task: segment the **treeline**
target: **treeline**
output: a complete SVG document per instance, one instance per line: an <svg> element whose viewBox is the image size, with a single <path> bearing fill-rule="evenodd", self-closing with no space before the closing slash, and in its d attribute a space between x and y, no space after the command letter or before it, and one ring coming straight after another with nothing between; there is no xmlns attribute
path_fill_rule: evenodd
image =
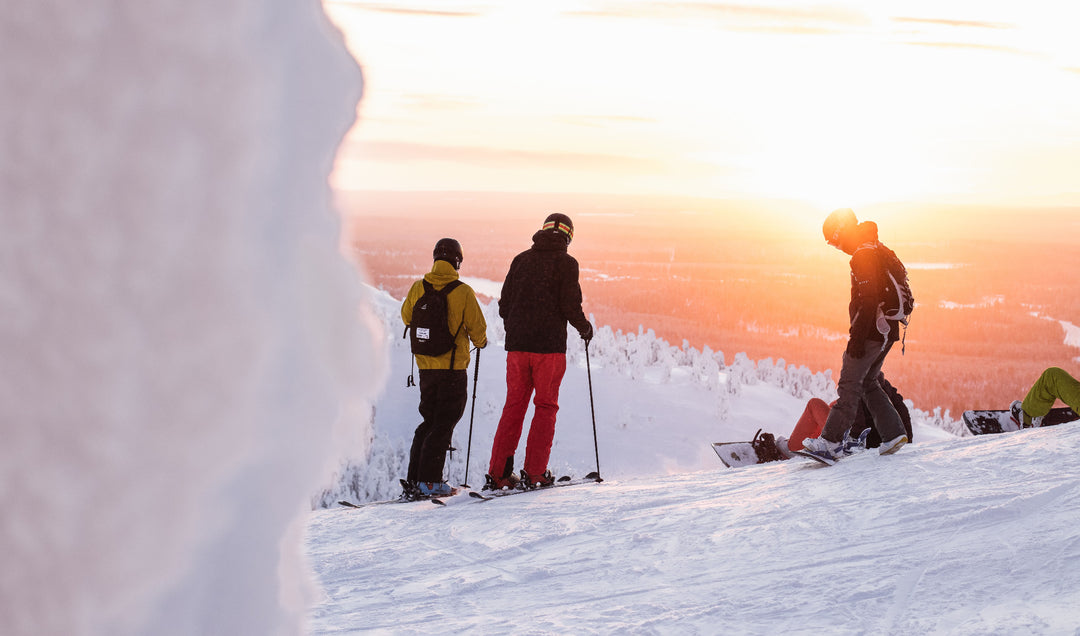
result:
<svg viewBox="0 0 1080 636"><path fill-rule="evenodd" d="M742 352L753 360L780 357L816 372L839 368L847 331L848 257L826 246L815 232L770 236L738 231L718 222L692 224L674 214L669 217L583 217L571 251L580 261L586 312L594 314L598 323L632 334L642 325L664 340L734 354ZM1077 349L1064 345L1064 332L1056 319L1080 324L1080 280L1056 273L1076 271L1078 255L1061 244L1033 242L1017 245L1007 233L998 240L929 234L929 241L890 241L887 225L881 235L908 265L918 305L907 334L906 355L891 355L885 370L904 395L925 408L942 407L956 414L967 408L1004 406L1024 393L1045 366L1056 365L1078 372ZM528 246L537 221L517 215L502 221L493 216L476 223L403 221L392 216L367 218L353 245L377 285L400 297L415 278L429 269L432 244L445 233L461 238L465 252L464 275L501 281L513 256Z"/></svg>

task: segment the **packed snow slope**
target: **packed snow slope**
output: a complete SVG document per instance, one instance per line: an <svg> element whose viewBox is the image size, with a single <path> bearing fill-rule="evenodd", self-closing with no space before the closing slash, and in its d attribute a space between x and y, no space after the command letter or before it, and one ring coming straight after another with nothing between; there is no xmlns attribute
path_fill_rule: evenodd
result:
<svg viewBox="0 0 1080 636"><path fill-rule="evenodd" d="M309 522L308 552L326 597L314 610L309 627L314 635L382 630L397 633L613 633L1046 634L1076 634L1080 625L1080 480L1074 467L1080 446L1080 425L1064 426L992 436L929 440L883 458L871 450L827 468L802 459L731 470L720 466L700 472L607 480L602 483L534 492L483 502L458 495L444 509L427 502L316 511Z"/></svg>
<svg viewBox="0 0 1080 636"><path fill-rule="evenodd" d="M482 502L460 494L442 508L427 502L315 510L309 519L306 548L324 595L307 622L312 634L365 633L587 634L591 633L1080 634L1080 480L1073 466L1080 443L1080 426L1072 425L979 438L953 435L954 419L914 409L916 442L888 458L869 451L828 468L800 459L738 469L724 468L708 442L748 438L758 427L783 435L791 430L810 393L830 397L832 381L775 363L719 362L723 355L672 347L645 334L624 335L601 329L589 350L603 483L545 490ZM418 393L403 386L409 358L396 348L401 332L392 319L393 299L382 299L395 368L375 411L372 456L346 469L348 486L324 495L322 504L334 507L333 496L362 500L365 479L397 480L396 448L410 442ZM586 368L572 338L552 465L559 472L580 475L595 468ZM493 341L482 355L469 482L481 483L502 396L502 359L498 320L487 307ZM463 480L463 458L459 452L447 466L453 483ZM465 448L469 411L455 436L458 448Z"/></svg>

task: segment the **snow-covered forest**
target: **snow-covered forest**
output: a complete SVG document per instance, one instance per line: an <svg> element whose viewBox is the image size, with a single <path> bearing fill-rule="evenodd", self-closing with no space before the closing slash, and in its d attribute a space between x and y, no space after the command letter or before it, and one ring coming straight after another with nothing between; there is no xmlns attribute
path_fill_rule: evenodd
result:
<svg viewBox="0 0 1080 636"><path fill-rule="evenodd" d="M744 353L728 353L668 343L643 326L635 334L613 330L592 316L598 327L587 356L583 343L570 328L568 340L568 370L562 386L559 417L551 469L562 474L582 475L595 468L595 446L599 446L602 473L616 477L694 471L714 467L717 460L708 443L751 439L759 427L778 436L789 434L808 398L836 399L832 372L814 373L779 359L750 360ZM389 363L388 381L373 407L369 454L348 458L341 468L339 480L314 500L314 507L332 506L342 499L358 502L389 498L400 493L399 478L404 476L413 430L419 423L419 388L406 386L412 363L407 340L401 338L400 300L371 289L374 313L381 319ZM480 352L479 373L474 363L469 369L470 401L475 387L476 407L471 404L455 430L453 457L447 463L449 481L464 482L466 454L470 457L469 482L482 483L505 392L505 352L502 348L503 333L496 300L483 304L490 345ZM934 407L928 412L910 403L914 423L961 436L964 430L958 416ZM463 277L484 295L498 295L499 282ZM593 402L599 441L593 439L588 386L590 369L593 375ZM472 424L472 444L469 448L470 420Z"/></svg>

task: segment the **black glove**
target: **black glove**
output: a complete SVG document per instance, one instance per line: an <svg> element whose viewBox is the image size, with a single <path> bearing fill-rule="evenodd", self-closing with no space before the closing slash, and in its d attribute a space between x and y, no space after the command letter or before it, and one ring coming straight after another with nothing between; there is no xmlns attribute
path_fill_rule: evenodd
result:
<svg viewBox="0 0 1080 636"><path fill-rule="evenodd" d="M579 331L579 334L583 341L587 344L591 341L594 335L594 331L591 323L587 323L587 327L583 330Z"/></svg>
<svg viewBox="0 0 1080 636"><path fill-rule="evenodd" d="M849 357L856 358L861 358L864 356L866 349L866 342L862 340L850 339L846 348L846 352Z"/></svg>

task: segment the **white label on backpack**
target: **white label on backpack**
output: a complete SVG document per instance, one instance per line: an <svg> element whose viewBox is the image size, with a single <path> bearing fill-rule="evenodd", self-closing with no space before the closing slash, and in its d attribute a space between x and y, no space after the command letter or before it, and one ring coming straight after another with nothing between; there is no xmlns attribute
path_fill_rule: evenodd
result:
<svg viewBox="0 0 1080 636"><path fill-rule="evenodd" d="M418 327L416 330L416 338L419 340L430 340L430 330L427 328Z"/></svg>

